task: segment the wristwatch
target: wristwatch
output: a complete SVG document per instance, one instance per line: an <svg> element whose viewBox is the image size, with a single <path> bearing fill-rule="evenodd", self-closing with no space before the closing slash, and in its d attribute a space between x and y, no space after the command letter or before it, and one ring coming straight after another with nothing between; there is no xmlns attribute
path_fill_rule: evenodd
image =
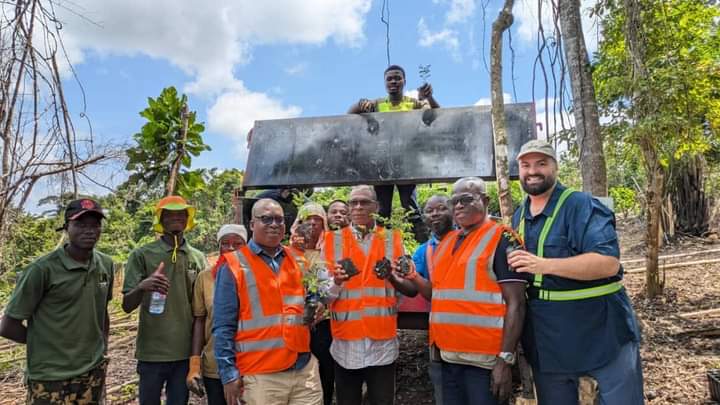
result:
<svg viewBox="0 0 720 405"><path fill-rule="evenodd" d="M509 365L514 365L516 361L516 357L515 353L509 352L500 352L496 357L500 359Z"/></svg>

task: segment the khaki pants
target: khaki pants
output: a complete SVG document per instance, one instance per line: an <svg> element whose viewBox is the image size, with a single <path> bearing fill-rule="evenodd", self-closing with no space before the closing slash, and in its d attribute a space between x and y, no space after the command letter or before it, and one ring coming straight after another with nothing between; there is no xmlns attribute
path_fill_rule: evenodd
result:
<svg viewBox="0 0 720 405"><path fill-rule="evenodd" d="M244 391L243 398L247 405L322 405L323 398L317 359L313 355L304 369L265 374L243 376Z"/></svg>

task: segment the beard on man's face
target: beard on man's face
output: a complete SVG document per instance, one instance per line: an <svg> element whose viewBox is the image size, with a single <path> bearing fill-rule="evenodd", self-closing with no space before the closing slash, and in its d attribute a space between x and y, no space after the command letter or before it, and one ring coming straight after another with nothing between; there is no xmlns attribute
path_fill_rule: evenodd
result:
<svg viewBox="0 0 720 405"><path fill-rule="evenodd" d="M521 181L521 185L524 191L528 194L534 196L540 195L546 192L552 188L556 182L556 178L553 176L535 175L525 177ZM542 181L533 182L529 184L528 181L530 179L541 179Z"/></svg>

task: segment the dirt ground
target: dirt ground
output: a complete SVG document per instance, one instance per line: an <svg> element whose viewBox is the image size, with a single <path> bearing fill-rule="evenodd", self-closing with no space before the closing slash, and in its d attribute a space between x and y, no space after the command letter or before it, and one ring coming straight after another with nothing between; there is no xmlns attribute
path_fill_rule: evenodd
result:
<svg viewBox="0 0 720 405"><path fill-rule="evenodd" d="M668 269L665 273L665 295L649 301L643 293L645 275L641 272L626 274L625 281L642 326L643 340L641 349L644 369L646 403L651 404L679 404L684 405L711 404L706 374L708 369L720 368L720 338L714 329L720 325L720 312L693 314L699 311L720 308L720 262ZM136 404L137 377L133 355L137 323L136 316L124 315L114 301L111 308L112 326L109 356L111 360L108 375L108 402L112 404ZM422 331L400 331L401 353L397 369L397 387L396 404L433 404L433 394L427 371L427 333ZM24 347L0 339L0 404L15 404L23 402L25 391L22 383L23 375ZM660 262L666 265L681 262L720 259L720 243L709 239L683 238L664 248L662 254L667 255L701 251L699 255L667 259ZM625 269L632 271L644 264L632 260L641 259L643 253L642 226L636 219L622 220L618 224ZM191 404L204 404L200 398L192 398Z"/></svg>

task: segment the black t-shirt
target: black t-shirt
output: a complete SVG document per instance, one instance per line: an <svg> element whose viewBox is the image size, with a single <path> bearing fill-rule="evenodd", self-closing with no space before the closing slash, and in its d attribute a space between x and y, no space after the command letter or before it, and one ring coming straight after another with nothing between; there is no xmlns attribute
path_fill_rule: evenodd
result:
<svg viewBox="0 0 720 405"><path fill-rule="evenodd" d="M528 273L518 273L510 269L508 262L506 251L510 242L505 236L501 236L499 243L495 251L493 259L493 270L496 276L498 283L509 282L528 282L532 275ZM453 248L454 253L461 245L468 234L464 234L461 232Z"/></svg>

